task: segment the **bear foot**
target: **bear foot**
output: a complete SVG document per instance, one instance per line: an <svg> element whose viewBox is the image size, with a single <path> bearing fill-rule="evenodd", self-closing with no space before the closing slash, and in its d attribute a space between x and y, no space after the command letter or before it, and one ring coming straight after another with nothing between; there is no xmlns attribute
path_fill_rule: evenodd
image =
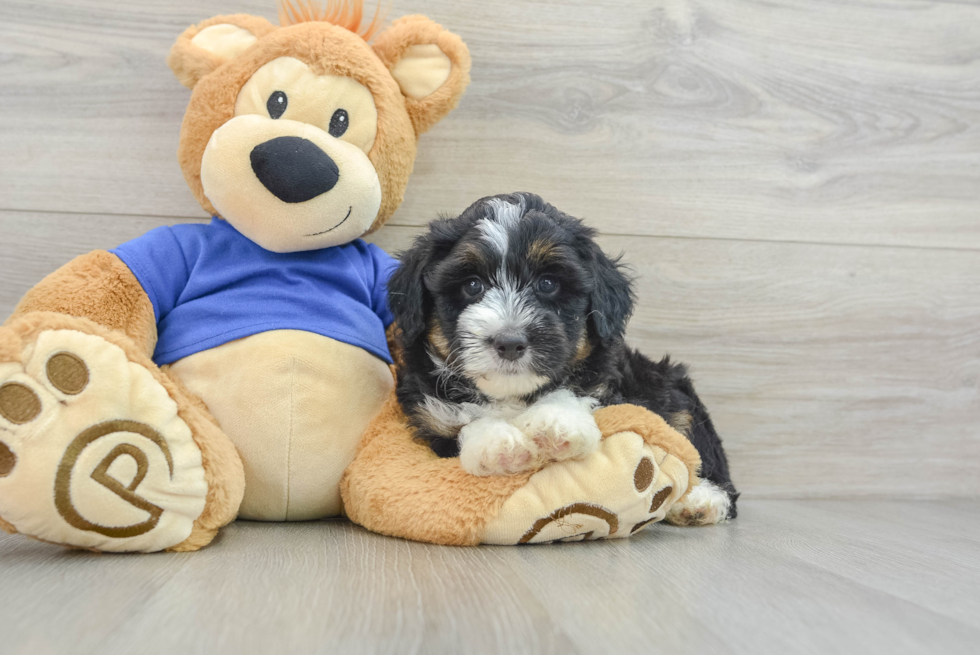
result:
<svg viewBox="0 0 980 655"><path fill-rule="evenodd" d="M122 348L101 337L70 329L42 330L17 344L9 328L4 328L0 360L0 526L43 540L70 546L108 551L146 551L193 549L211 540L214 530L203 536L194 524L204 511L209 490L201 452L187 423L178 414L178 404L149 369L130 360ZM11 344L19 345L21 352L12 354Z"/></svg>
<svg viewBox="0 0 980 655"><path fill-rule="evenodd" d="M636 432L619 432L602 440L597 450L581 459L568 460L551 465L536 473L502 505L497 515L488 523L481 542L495 544L529 544L623 538L634 534L649 525L663 520L671 507L688 488L689 473L685 463L659 446L649 444Z"/></svg>

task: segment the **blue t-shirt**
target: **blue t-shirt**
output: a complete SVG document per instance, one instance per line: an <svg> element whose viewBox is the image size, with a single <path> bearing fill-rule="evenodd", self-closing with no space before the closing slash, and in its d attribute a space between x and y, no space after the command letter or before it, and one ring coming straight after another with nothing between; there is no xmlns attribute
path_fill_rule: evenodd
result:
<svg viewBox="0 0 980 655"><path fill-rule="evenodd" d="M378 247L359 239L347 244L319 250L281 254L262 249L221 219L215 218L208 224L191 224L157 228L112 250L131 270L153 303L159 336L153 358L158 365L169 364L187 356L244 337L272 330L287 329L304 330L355 345L391 363L385 332L393 319L387 307L386 283L397 262Z"/></svg>

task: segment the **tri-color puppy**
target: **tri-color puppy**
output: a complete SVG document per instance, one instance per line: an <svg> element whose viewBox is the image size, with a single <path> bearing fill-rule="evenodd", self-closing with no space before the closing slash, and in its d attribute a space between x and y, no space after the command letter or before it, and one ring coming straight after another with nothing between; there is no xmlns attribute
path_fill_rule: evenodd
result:
<svg viewBox="0 0 980 655"><path fill-rule="evenodd" d="M440 457L459 456L464 469L476 475L510 474L554 461L584 456L597 448L601 435L592 414L597 407L625 403L643 406L658 414L690 439L702 456L702 483L672 509L667 519L678 524L708 524L735 517L737 493L730 478L725 452L707 411L696 394L684 366L664 359L656 363L625 345L624 332L633 308L632 284L616 260L605 255L593 239L595 231L532 194L522 193L480 199L456 218L437 219L406 253L389 283L389 303L401 332L404 362L398 377L397 397L418 433Z"/></svg>

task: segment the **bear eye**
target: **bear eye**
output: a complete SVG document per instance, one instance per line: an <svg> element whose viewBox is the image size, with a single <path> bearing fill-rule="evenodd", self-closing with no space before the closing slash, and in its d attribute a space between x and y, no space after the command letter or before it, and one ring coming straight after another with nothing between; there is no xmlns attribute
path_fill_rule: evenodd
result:
<svg viewBox="0 0 980 655"><path fill-rule="evenodd" d="M477 296L484 291L484 286L481 280L476 277L472 277L463 282L462 289L465 296L472 298Z"/></svg>
<svg viewBox="0 0 980 655"><path fill-rule="evenodd" d="M343 109L338 109L332 115L329 126L329 134L337 138L341 136L347 131L349 124L349 119L348 112Z"/></svg>
<svg viewBox="0 0 980 655"><path fill-rule="evenodd" d="M552 276L542 276L537 282L537 291L545 295L551 295L557 292L559 287L558 280Z"/></svg>
<svg viewBox="0 0 980 655"><path fill-rule="evenodd" d="M275 91L270 96L267 102L267 111L272 119L279 119L284 113L288 104L288 99L285 93L281 91Z"/></svg>

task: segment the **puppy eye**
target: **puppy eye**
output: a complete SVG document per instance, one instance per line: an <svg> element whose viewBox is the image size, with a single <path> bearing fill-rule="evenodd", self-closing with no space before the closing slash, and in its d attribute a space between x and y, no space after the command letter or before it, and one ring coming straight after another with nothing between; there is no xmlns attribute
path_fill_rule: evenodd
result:
<svg viewBox="0 0 980 655"><path fill-rule="evenodd" d="M288 99L285 93L281 91L276 91L269 96L267 103L267 111L272 119L279 119L284 113L288 104Z"/></svg>
<svg viewBox="0 0 980 655"><path fill-rule="evenodd" d="M349 118L347 110L339 109L334 112L331 118L328 131L333 137L338 138L344 134L347 130L349 125Z"/></svg>
<svg viewBox="0 0 980 655"><path fill-rule="evenodd" d="M469 298L476 297L484 291L484 286L482 282L479 278L473 277L465 281L462 286L463 293Z"/></svg>
<svg viewBox="0 0 980 655"><path fill-rule="evenodd" d="M556 293L559 287L559 282L554 276L543 276L538 279L536 287L537 291L545 295L550 295Z"/></svg>

